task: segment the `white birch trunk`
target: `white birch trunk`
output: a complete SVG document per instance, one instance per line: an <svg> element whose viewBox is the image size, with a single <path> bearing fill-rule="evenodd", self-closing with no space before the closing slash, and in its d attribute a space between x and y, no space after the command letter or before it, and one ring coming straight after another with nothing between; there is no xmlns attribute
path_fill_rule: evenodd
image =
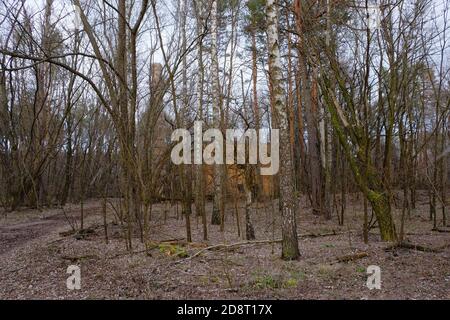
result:
<svg viewBox="0 0 450 320"><path fill-rule="evenodd" d="M220 93L219 70L217 46L218 40L218 13L217 0L213 0L211 18L211 30L212 34L211 45L211 55L212 63L211 67L213 86L212 98L213 110L213 128L220 128ZM220 214L221 210L222 196L221 165L217 164L214 167L214 200L212 218L212 224L217 225L221 224L221 219Z"/></svg>
<svg viewBox="0 0 450 320"><path fill-rule="evenodd" d="M288 118L286 110L284 93L282 82L281 59L278 35L278 26L277 5L275 0L267 0L268 41L270 78L272 85L272 89L274 108L274 116L278 119L278 123L280 131L280 140L279 144L280 150L280 204L282 219L282 258L288 260L298 259L299 253L296 220L297 199L295 198L294 189L293 169L289 135L289 129ZM270 142L275 144L275 141Z"/></svg>

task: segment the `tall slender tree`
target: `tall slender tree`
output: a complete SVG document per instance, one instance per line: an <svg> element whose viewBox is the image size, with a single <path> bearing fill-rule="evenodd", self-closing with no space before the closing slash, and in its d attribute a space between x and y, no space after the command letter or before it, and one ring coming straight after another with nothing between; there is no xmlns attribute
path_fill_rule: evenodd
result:
<svg viewBox="0 0 450 320"><path fill-rule="evenodd" d="M282 68L278 29L277 1L273 0L267 0L267 24L268 50L270 71L269 75L272 86L273 112L280 131L280 139L279 143L280 153L280 203L282 223L282 258L286 260L294 260L300 257L298 242L296 218L297 204L297 200L295 196L295 184L293 176L293 166L290 143L289 125L289 121L286 109L282 79ZM277 141L271 141L271 143L277 143Z"/></svg>

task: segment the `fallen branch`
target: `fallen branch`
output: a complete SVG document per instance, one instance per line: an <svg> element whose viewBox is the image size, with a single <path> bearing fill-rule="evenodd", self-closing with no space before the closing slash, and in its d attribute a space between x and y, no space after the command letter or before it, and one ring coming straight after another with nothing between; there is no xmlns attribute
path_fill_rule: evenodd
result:
<svg viewBox="0 0 450 320"><path fill-rule="evenodd" d="M58 234L62 237L74 236L75 239L79 240L83 239L88 236L96 233L96 229L97 229L101 226L99 225L95 225L79 230L72 230L61 232Z"/></svg>
<svg viewBox="0 0 450 320"><path fill-rule="evenodd" d="M419 245L412 244L408 243L398 243L388 246L389 247L385 248L385 251L391 251L395 250L399 248L408 249L424 252L427 252L438 253L442 250L433 248L426 247Z"/></svg>
<svg viewBox="0 0 450 320"><path fill-rule="evenodd" d="M312 233L304 234L300 234L299 237L304 238L314 238L323 237L339 235L348 233L346 232L341 232L337 233L334 229L332 232L320 234Z"/></svg>
<svg viewBox="0 0 450 320"><path fill-rule="evenodd" d="M147 248L149 249L153 249L156 247L157 247L162 244L169 244L174 245L183 244L187 244L187 242L182 242L186 239L184 237L182 238L177 238L169 239L161 241L148 241L147 244Z"/></svg>
<svg viewBox="0 0 450 320"><path fill-rule="evenodd" d="M151 249L143 249L145 250L135 251L128 251L116 254L112 256L104 258L107 260L116 258L128 255L132 255L136 254L145 253L148 255L151 255L147 252Z"/></svg>
<svg viewBox="0 0 450 320"><path fill-rule="evenodd" d="M151 256L150 251L160 247L159 246L162 244L176 244L177 241L181 241L185 239L186 238L175 238L171 239L165 240L158 242L149 242L147 245L146 249L141 250L137 251L128 251L116 254L105 259L112 259L124 256L129 254L133 255L136 254L145 253L149 256Z"/></svg>
<svg viewBox="0 0 450 320"><path fill-rule="evenodd" d="M431 230L437 232L442 233L450 233L450 230L435 228Z"/></svg>
<svg viewBox="0 0 450 320"><path fill-rule="evenodd" d="M370 255L366 252L360 252L354 254L342 256L343 257L339 257L334 261L330 264L337 263L342 263L349 262L364 258Z"/></svg>
<svg viewBox="0 0 450 320"><path fill-rule="evenodd" d="M196 257L207 251L217 250L232 249L240 246L253 245L266 244L281 243L283 239L276 239L272 240L268 240L246 241L229 244L219 244L210 246L205 248L198 251L193 255L186 258L182 260L177 261L174 263L179 263L191 260ZM332 232L321 234L312 233L304 234L299 235L300 238L308 238L306 237L315 238L320 237L333 236L341 234L344 234L344 232L340 233L337 233L333 230Z"/></svg>
<svg viewBox="0 0 450 320"><path fill-rule="evenodd" d="M207 247L198 251L193 255L186 258L182 260L176 261L175 264L191 260L196 257L207 251L216 250L228 249L237 247L241 246L250 245L267 244L278 243L282 241L282 239L277 239L275 240L269 240L249 241L239 242L231 244L219 244Z"/></svg>
<svg viewBox="0 0 450 320"><path fill-rule="evenodd" d="M55 243L60 242L65 240L65 238L58 238L60 239L56 239L47 243L47 245L51 245Z"/></svg>
<svg viewBox="0 0 450 320"><path fill-rule="evenodd" d="M64 260L68 260L72 263L74 263L81 260L96 259L100 258L99 257L95 255L87 255L83 256L62 256L61 258Z"/></svg>

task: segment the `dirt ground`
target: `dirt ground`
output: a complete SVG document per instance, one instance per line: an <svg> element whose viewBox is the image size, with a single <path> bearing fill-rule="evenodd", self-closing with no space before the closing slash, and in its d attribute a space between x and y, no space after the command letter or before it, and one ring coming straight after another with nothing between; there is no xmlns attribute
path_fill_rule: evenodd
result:
<svg viewBox="0 0 450 320"><path fill-rule="evenodd" d="M432 231L432 224L428 219L428 208L425 197L419 201L419 205L405 225L408 242L434 250L430 252L408 249L385 250L389 245L380 241L376 229L372 229L367 246L362 240L362 203L353 196L347 209L345 226L339 227L336 219L325 221L312 215L305 201L298 217L299 244L302 256L300 260L288 262L280 260L280 243L249 244L205 250L209 246L244 242L242 235L238 237L233 203L229 205L224 233L216 226L209 226L209 241L203 243L201 219L192 218L193 244L186 244L183 240L185 233L185 221L176 217L176 209L165 204L154 205L148 252L138 238L133 239L134 253L130 254L126 250L120 226L114 223L113 210L108 209L108 223L109 243L105 243L101 202L96 200L89 201L84 207L86 214L85 225L92 231L82 236L68 232L79 214L79 205L68 205L63 209L50 209L45 211L23 210L0 217L0 299L266 299L450 299L450 233ZM256 204L252 209L257 240L280 239L279 219L272 214L272 203ZM78 265L81 269L81 290L68 290L66 285L68 265ZM381 289L369 290L366 285L368 268L371 264L381 267ZM339 262L341 258L361 253L359 260ZM243 208L241 204L239 210L243 226ZM441 226L441 231L449 231L447 227ZM211 212L211 203L206 209ZM401 212L396 212L397 219Z"/></svg>

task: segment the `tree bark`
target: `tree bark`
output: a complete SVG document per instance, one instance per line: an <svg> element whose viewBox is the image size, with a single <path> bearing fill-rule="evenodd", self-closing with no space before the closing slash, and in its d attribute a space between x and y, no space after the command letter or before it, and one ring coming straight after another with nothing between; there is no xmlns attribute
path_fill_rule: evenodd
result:
<svg viewBox="0 0 450 320"><path fill-rule="evenodd" d="M277 4L275 0L268 0L266 8L267 12L267 27L269 58L270 71L269 76L272 84L273 106L274 116L277 118L280 132L280 139L279 143L280 151L280 202L282 221L282 258L286 260L293 260L298 259L300 255L298 243L296 220L297 201L295 197L295 192L291 151L289 140L289 122L284 102L284 98L282 80L282 70L278 31L278 27ZM275 140L270 143L276 143Z"/></svg>

